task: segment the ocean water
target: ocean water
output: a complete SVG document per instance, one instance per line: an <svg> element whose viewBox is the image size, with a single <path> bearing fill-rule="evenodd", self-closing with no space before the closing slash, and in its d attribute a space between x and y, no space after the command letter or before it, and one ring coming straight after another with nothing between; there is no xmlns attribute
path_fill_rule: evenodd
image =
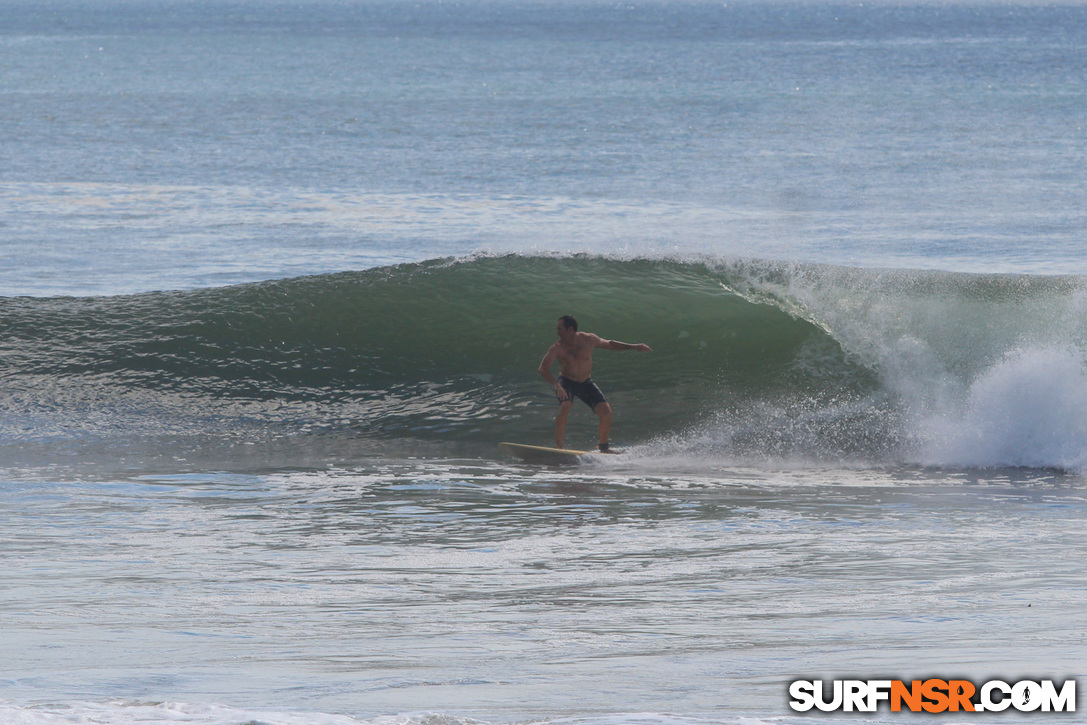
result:
<svg viewBox="0 0 1087 725"><path fill-rule="evenodd" d="M788 683L802 679L1066 679L1087 677L1087 129L1087 9L1078 3L970 2L439 0L6 0L0 12L0 722L260 725L753 725L809 722L789 707ZM617 411L612 439L625 453L569 467L530 466L502 456L499 440L549 444L556 402L535 370L565 313L606 338L651 344L652 354L597 352L593 374ZM1083 722L1082 715L1006 713L941 718L940 722ZM568 445L592 446L596 422L583 405L572 414ZM887 710L821 715L820 722L916 722Z"/></svg>

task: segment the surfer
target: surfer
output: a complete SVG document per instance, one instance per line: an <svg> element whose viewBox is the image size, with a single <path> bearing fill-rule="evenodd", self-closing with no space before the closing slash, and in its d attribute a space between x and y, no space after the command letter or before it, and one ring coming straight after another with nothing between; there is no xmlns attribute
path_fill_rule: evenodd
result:
<svg viewBox="0 0 1087 725"><path fill-rule="evenodd" d="M612 419L612 408L600 390L591 379L593 349L652 351L650 347L643 343L633 344L603 339L596 334L578 331L578 324L575 318L569 315L565 315L558 320L556 327L559 340L549 348L539 366L540 375L554 387L561 406L555 420L556 448L563 448L564 436L568 418L575 396L584 401L599 418L598 433L598 447L601 452L609 452L609 436ZM550 370L557 358L559 363L560 375L556 381Z"/></svg>

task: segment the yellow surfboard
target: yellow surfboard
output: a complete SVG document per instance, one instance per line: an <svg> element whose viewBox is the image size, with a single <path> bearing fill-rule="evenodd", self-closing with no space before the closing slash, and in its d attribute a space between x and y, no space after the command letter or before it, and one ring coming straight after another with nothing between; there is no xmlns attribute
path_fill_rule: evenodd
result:
<svg viewBox="0 0 1087 725"><path fill-rule="evenodd" d="M580 463L583 456L595 454L597 451L588 451L568 449L562 449L506 442L498 443L499 449L529 463L538 463L548 465L567 465Z"/></svg>

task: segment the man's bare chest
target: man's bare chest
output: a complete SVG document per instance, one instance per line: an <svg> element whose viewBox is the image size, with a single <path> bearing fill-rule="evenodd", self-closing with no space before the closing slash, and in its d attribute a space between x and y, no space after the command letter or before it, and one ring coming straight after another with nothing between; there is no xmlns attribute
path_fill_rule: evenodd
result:
<svg viewBox="0 0 1087 725"><path fill-rule="evenodd" d="M591 360L592 354L592 345L580 345L569 347L560 345L558 349L558 357L561 362L574 363L585 362Z"/></svg>

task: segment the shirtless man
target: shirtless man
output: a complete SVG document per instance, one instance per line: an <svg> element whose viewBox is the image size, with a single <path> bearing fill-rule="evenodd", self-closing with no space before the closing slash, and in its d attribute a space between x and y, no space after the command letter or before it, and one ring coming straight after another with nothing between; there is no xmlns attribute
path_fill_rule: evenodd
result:
<svg viewBox="0 0 1087 725"><path fill-rule="evenodd" d="M645 343L633 344L603 339L593 333L579 332L577 322L570 314L559 319L556 328L559 339L546 353L539 367L540 376L554 387L560 406L555 422L556 447L563 448L564 436L568 417L575 397L582 399L599 418L598 435L600 452L608 452L608 443L612 417L612 409L600 390L591 379L592 355L594 349L652 351ZM557 358L561 372L557 380L552 376L551 367Z"/></svg>

